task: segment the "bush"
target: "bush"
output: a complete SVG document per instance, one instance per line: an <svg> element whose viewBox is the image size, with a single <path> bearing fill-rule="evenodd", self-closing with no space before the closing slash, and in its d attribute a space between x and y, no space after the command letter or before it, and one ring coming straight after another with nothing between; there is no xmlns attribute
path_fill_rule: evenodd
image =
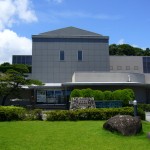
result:
<svg viewBox="0 0 150 150"><path fill-rule="evenodd" d="M122 100L123 102L123 106L127 106L129 105L129 101L134 100L135 98L135 97L134 93L132 89L127 89L112 91L114 92L109 91L105 91L103 92L99 90L93 90L89 88L87 89L80 90L78 89L74 89L71 93L70 98L75 97L94 97L94 100Z"/></svg>
<svg viewBox="0 0 150 150"><path fill-rule="evenodd" d="M42 120L42 110L40 109L35 109L33 110L27 110L25 116L24 120Z"/></svg>
<svg viewBox="0 0 150 150"><path fill-rule="evenodd" d="M38 109L30 110L25 109L25 108L13 106L0 106L0 121L10 121L25 120L42 120L42 110Z"/></svg>
<svg viewBox="0 0 150 150"><path fill-rule="evenodd" d="M104 96L103 92L99 90L95 90L93 93L94 100L104 100Z"/></svg>
<svg viewBox="0 0 150 150"><path fill-rule="evenodd" d="M119 114L124 115L133 115L133 107L125 107L121 108L109 108L93 109L81 109L73 111L71 110L55 111L50 111L46 113L47 115L47 120L50 121L59 121L74 120L106 120L114 116ZM138 114L144 121L145 117L145 113L140 109L138 109Z"/></svg>
<svg viewBox="0 0 150 150"><path fill-rule="evenodd" d="M104 93L104 100L113 100L113 96L111 91L106 91L102 92Z"/></svg>
<svg viewBox="0 0 150 150"><path fill-rule="evenodd" d="M122 90L117 90L113 92L113 99L116 100L121 100L121 94Z"/></svg>
<svg viewBox="0 0 150 150"><path fill-rule="evenodd" d="M136 99L135 98L133 90L129 89L125 89L123 90L122 90L121 94L121 98L123 101L123 105L125 106L129 105L129 101Z"/></svg>
<svg viewBox="0 0 150 150"><path fill-rule="evenodd" d="M150 104L138 104L138 108L139 108L146 112L150 112Z"/></svg>
<svg viewBox="0 0 150 150"><path fill-rule="evenodd" d="M74 89L71 93L70 95L70 99L74 97L82 97L82 91L78 89Z"/></svg>
<svg viewBox="0 0 150 150"><path fill-rule="evenodd" d="M20 120L24 120L25 116L25 112L26 112L25 108L12 106L0 106L0 121L5 121Z"/></svg>
<svg viewBox="0 0 150 150"><path fill-rule="evenodd" d="M85 89L80 90L82 91L82 96L85 97L93 97L94 95L93 90L89 88Z"/></svg>

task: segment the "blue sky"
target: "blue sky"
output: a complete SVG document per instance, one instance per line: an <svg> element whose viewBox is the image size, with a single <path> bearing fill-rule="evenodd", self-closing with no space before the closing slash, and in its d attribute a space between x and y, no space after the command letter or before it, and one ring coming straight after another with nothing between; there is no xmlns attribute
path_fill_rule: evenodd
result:
<svg viewBox="0 0 150 150"><path fill-rule="evenodd" d="M145 49L145 48L150 47L150 11L149 13L150 0L0 0L0 42L0 59L0 63L7 61L11 62L11 56L14 54L32 54L32 43L31 36L35 34L69 26L74 26L83 29L91 31L104 35L109 36L109 43L122 44L126 43L127 44Z"/></svg>

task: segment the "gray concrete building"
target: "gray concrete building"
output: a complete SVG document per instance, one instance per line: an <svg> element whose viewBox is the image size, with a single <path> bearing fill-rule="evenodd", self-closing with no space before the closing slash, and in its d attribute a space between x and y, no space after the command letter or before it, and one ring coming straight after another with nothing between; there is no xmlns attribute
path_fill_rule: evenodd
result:
<svg viewBox="0 0 150 150"><path fill-rule="evenodd" d="M72 76L74 72L79 71L109 71L109 50L108 52L109 44L108 46L109 41L109 37L107 36L103 36L99 34L87 31L73 27L68 27L66 28L65 28L53 31L42 33L38 35L33 35L32 38L32 42L33 46L32 51L32 74L33 78L39 79L45 83L56 83L71 82Z"/></svg>
<svg viewBox="0 0 150 150"><path fill-rule="evenodd" d="M136 98L139 102L150 103L150 57L142 56L109 56L109 37L99 34L77 28L73 27L69 27L34 35L32 37L32 71L31 78L40 80L46 85L42 86L30 86L29 88L34 90L34 96L37 103L55 103L59 104L66 103L66 98L64 97L69 97L70 91L76 88L88 88L104 90L109 90L113 91L119 89L130 88L134 90ZM17 59L16 57L13 58Z"/></svg>

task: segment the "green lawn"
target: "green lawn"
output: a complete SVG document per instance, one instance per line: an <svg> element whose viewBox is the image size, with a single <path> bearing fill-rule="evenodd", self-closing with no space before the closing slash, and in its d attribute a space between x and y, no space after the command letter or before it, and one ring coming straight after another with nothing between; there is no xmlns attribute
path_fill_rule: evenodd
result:
<svg viewBox="0 0 150 150"><path fill-rule="evenodd" d="M150 132L150 123L146 122L143 122L143 129L144 133L137 136L126 137L103 130L102 126L104 122L102 121L91 121L63 122L58 122L38 121L21 121L17 122L0 122L0 150L146 150L150 149L150 140L146 136L147 132Z"/></svg>

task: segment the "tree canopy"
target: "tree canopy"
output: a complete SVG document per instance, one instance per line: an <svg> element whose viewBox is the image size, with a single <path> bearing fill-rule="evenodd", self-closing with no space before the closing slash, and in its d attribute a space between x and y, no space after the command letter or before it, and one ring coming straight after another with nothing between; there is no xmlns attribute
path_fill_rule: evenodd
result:
<svg viewBox="0 0 150 150"><path fill-rule="evenodd" d="M30 84L42 85L42 82L37 80L28 79L28 76L29 70L27 66L22 64L18 64L12 65L8 63L4 63L0 65L0 97L2 97L2 105L4 105L6 100L9 97L7 96L14 95L16 93L18 93L20 89L21 89L23 85L32 85Z"/></svg>
<svg viewBox="0 0 150 150"><path fill-rule="evenodd" d="M145 49L147 50L144 50L140 48L134 47L128 44L120 44L122 45L111 44L109 47L109 53L110 55L123 56L150 56L150 49L148 48Z"/></svg>

